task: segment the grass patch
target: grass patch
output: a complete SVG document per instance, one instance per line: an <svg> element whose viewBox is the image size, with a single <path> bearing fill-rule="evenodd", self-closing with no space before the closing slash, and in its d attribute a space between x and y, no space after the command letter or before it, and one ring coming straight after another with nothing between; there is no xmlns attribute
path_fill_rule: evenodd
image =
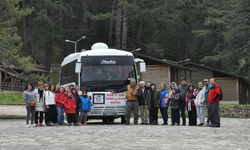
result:
<svg viewBox="0 0 250 150"><path fill-rule="evenodd" d="M59 73L57 73L53 72L55 73L50 73L50 77L53 81L53 85L54 83L55 85L59 83Z"/></svg>
<svg viewBox="0 0 250 150"><path fill-rule="evenodd" d="M23 93L0 93L0 105L25 105L25 101L23 99Z"/></svg>

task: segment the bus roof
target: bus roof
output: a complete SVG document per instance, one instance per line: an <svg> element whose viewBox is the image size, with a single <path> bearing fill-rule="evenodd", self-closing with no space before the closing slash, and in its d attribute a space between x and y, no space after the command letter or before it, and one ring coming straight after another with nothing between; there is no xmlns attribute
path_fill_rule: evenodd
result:
<svg viewBox="0 0 250 150"><path fill-rule="evenodd" d="M133 54L130 52L125 51L121 50L113 49L97 49L93 50L89 50L82 52L75 53L71 54L64 58L63 62L62 62L61 66L65 66L64 65L76 60L79 58L81 58L83 56L132 56L133 58Z"/></svg>

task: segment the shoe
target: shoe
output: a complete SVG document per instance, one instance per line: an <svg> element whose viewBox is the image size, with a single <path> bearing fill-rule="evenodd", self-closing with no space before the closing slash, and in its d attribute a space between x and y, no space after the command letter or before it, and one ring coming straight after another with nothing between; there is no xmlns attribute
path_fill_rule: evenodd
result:
<svg viewBox="0 0 250 150"><path fill-rule="evenodd" d="M211 127L220 127L220 124L214 124L216 125L212 125Z"/></svg>
<svg viewBox="0 0 250 150"><path fill-rule="evenodd" d="M148 123L145 123L145 125L148 125Z"/></svg>
<svg viewBox="0 0 250 150"><path fill-rule="evenodd" d="M79 126L79 124L77 123L73 124L76 126Z"/></svg>
<svg viewBox="0 0 250 150"><path fill-rule="evenodd" d="M52 125L57 126L58 126L58 123L55 123Z"/></svg>
<svg viewBox="0 0 250 150"><path fill-rule="evenodd" d="M201 123L198 125L196 126L203 126L205 124Z"/></svg>
<svg viewBox="0 0 250 150"><path fill-rule="evenodd" d="M183 122L182 126L186 126L185 122L184 124Z"/></svg>
<svg viewBox="0 0 250 150"><path fill-rule="evenodd" d="M129 125L129 123L124 124L127 125Z"/></svg>
<svg viewBox="0 0 250 150"><path fill-rule="evenodd" d="M207 123L206 122L205 127L209 127L209 123Z"/></svg>
<svg viewBox="0 0 250 150"><path fill-rule="evenodd" d="M158 125L158 122L155 122L154 125Z"/></svg>
<svg viewBox="0 0 250 150"><path fill-rule="evenodd" d="M44 127L44 125L42 123L38 126Z"/></svg>
<svg viewBox="0 0 250 150"><path fill-rule="evenodd" d="M63 122L62 125L67 125L67 123Z"/></svg>
<svg viewBox="0 0 250 150"><path fill-rule="evenodd" d="M28 124L27 123L26 128L29 128L31 126Z"/></svg>
<svg viewBox="0 0 250 150"><path fill-rule="evenodd" d="M89 124L85 123L83 125L87 126Z"/></svg>
<svg viewBox="0 0 250 150"><path fill-rule="evenodd" d="M41 124L36 124L36 127L39 127L40 125Z"/></svg>
<svg viewBox="0 0 250 150"><path fill-rule="evenodd" d="M146 123L142 123L139 125L144 125Z"/></svg>
<svg viewBox="0 0 250 150"><path fill-rule="evenodd" d="M168 123L164 123L161 125L168 125Z"/></svg>
<svg viewBox="0 0 250 150"><path fill-rule="evenodd" d="M174 126L176 124L171 124L171 126Z"/></svg>
<svg viewBox="0 0 250 150"><path fill-rule="evenodd" d="M48 121L47 126L53 126L51 122L49 122Z"/></svg>
<svg viewBox="0 0 250 150"><path fill-rule="evenodd" d="M36 124L31 124L31 127L36 127Z"/></svg>
<svg viewBox="0 0 250 150"><path fill-rule="evenodd" d="M71 123L68 123L67 126L71 126Z"/></svg>
<svg viewBox="0 0 250 150"><path fill-rule="evenodd" d="M134 123L134 125L138 125L138 123Z"/></svg>

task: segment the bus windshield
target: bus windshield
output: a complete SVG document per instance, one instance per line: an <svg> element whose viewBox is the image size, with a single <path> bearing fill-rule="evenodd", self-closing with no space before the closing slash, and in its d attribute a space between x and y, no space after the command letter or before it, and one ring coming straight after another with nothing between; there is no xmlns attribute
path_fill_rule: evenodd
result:
<svg viewBox="0 0 250 150"><path fill-rule="evenodd" d="M112 89L117 89L121 88L125 86L130 83L129 82L130 78L135 78L136 80L136 74L135 67L133 59L133 57L129 56L83 56L81 60L82 64L81 73L81 86L82 88L86 88L92 91L106 91Z"/></svg>

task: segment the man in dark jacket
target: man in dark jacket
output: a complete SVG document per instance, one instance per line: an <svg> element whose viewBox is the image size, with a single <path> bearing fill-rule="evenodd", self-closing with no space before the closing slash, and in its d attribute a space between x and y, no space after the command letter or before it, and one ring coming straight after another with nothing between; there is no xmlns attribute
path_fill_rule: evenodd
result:
<svg viewBox="0 0 250 150"><path fill-rule="evenodd" d="M207 100L210 105L211 117L211 118L213 124L209 126L211 127L220 127L220 117L218 111L219 107L219 103L221 94L222 94L219 86L217 86L216 81L214 78L211 78L210 81L210 83L212 86L209 91L208 98Z"/></svg>
<svg viewBox="0 0 250 150"><path fill-rule="evenodd" d="M182 125L186 125L186 121L185 110L185 100L186 94L188 90L189 84L188 85L185 78L181 78L181 85L178 86L178 91L180 94L180 107L182 119Z"/></svg>
<svg viewBox="0 0 250 150"><path fill-rule="evenodd" d="M141 125L148 124L148 119L149 115L148 112L148 108L145 107L146 96L149 89L150 88L145 86L145 82L144 81L140 81L139 85L140 85L138 96L139 105L140 111L141 121Z"/></svg>

